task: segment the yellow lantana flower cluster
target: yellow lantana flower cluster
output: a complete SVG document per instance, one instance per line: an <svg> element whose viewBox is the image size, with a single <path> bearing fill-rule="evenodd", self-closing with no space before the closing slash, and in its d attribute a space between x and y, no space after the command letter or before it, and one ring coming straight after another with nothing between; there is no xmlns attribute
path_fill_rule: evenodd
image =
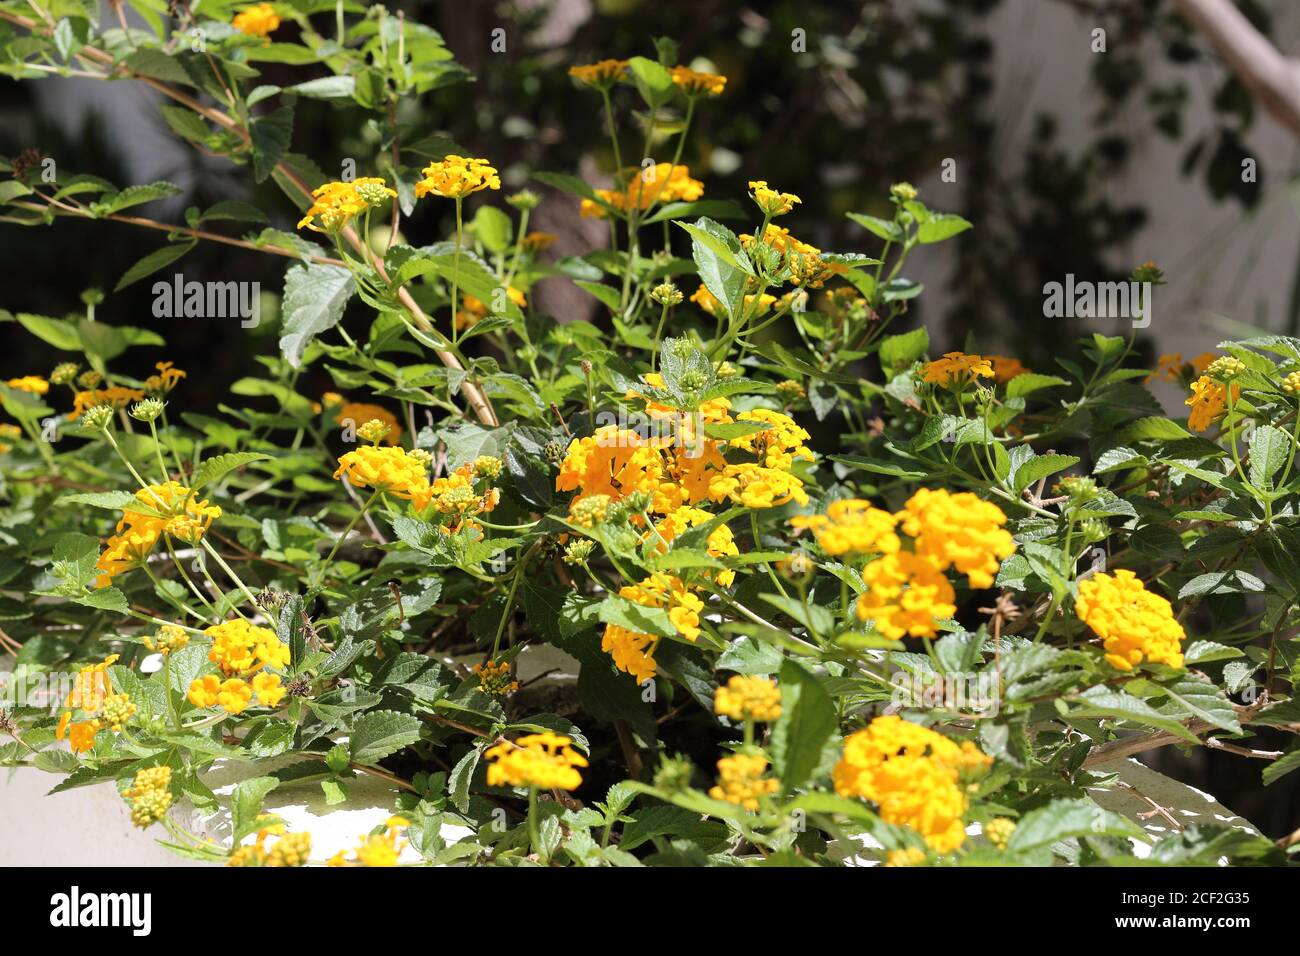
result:
<svg viewBox="0 0 1300 956"><path fill-rule="evenodd" d="M49 382L41 376L28 375L22 377L10 379L5 384L10 388L40 396L45 395L49 390Z"/></svg>
<svg viewBox="0 0 1300 956"><path fill-rule="evenodd" d="M798 287L810 289L820 288L830 279L847 271L845 265L821 259L822 250L793 236L787 228L769 224L762 235L762 243L782 256L782 263L789 271L788 282ZM743 234L738 237L744 249L752 252L758 247L758 241L753 235Z"/></svg>
<svg viewBox="0 0 1300 956"><path fill-rule="evenodd" d="M146 636L142 639L146 647L151 651L159 653L165 656L183 648L188 645L189 637L185 630L175 625L166 624L160 627L158 632L153 637Z"/></svg>
<svg viewBox="0 0 1300 956"><path fill-rule="evenodd" d="M499 190L501 185L498 173L487 159L448 155L441 160L431 163L422 170L423 178L415 183L415 190L417 197L433 195L445 198L459 199L484 189Z"/></svg>
<svg viewBox="0 0 1300 956"><path fill-rule="evenodd" d="M1201 432L1208 430L1225 411L1228 403L1228 389L1231 388L1233 402L1237 401L1240 395L1240 386L1236 384L1226 385L1216 381L1207 375L1202 375L1190 385L1192 393L1184 403L1191 408L1188 420L1188 427L1193 431Z"/></svg>
<svg viewBox="0 0 1300 956"><path fill-rule="evenodd" d="M427 507L432 493L427 468L424 462L400 447L382 447L367 445L346 453L340 457L338 467L332 476L336 479L345 477L354 488L370 488L400 499L412 501L420 511Z"/></svg>
<svg viewBox="0 0 1300 956"><path fill-rule="evenodd" d="M757 811L760 806L760 799L776 793L779 789L779 782L775 779L764 776L768 767L768 761L762 754L740 753L718 759L718 783L708 791L709 796L715 799L738 805L748 810Z"/></svg>
<svg viewBox="0 0 1300 956"><path fill-rule="evenodd" d="M944 489L922 489L913 495L897 515L903 531L915 539L916 553L929 559L940 569L953 568L966 575L971 588L979 589L991 587L1001 561L1015 552L1015 543L1010 533L1005 530L1006 516L997 506L969 492L952 493Z"/></svg>
<svg viewBox="0 0 1300 956"><path fill-rule="evenodd" d="M343 401L337 408L337 413L333 419L336 424L350 423L354 429L374 419L389 427L382 441L389 445L399 445L403 432L400 422L394 413L385 407L371 403Z"/></svg>
<svg viewBox="0 0 1300 956"><path fill-rule="evenodd" d="M189 544L197 544L217 517L221 516L221 508L210 504L180 483L169 481L136 491L135 498L138 503L125 510L96 565L101 574L96 578L95 587L100 588L110 585L113 578L143 562L162 535L167 534Z"/></svg>
<svg viewBox="0 0 1300 956"><path fill-rule="evenodd" d="M288 667L291 659L290 648L271 630L251 624L242 619L233 619L205 629L204 633L214 641L207 659L219 667L223 676L209 674L191 682L187 696L190 703L199 708L220 707L231 715L241 713L248 707L256 694L259 705L272 708L278 706L287 692L280 675L270 669L282 670Z"/></svg>
<svg viewBox="0 0 1300 956"><path fill-rule="evenodd" d="M342 867L353 866L374 868L379 867L387 868L397 866L402 852L408 844L400 838L402 834L410 825L410 821L400 816L392 816L385 822L382 832L362 837L359 845L350 859L346 851L341 850L328 860L327 865L331 867Z"/></svg>
<svg viewBox="0 0 1300 956"><path fill-rule="evenodd" d="M1103 639L1106 661L1119 670L1128 671L1145 659L1180 669L1183 665L1181 646L1186 634L1175 616L1169 601L1149 591L1131 570L1121 569L1113 573L1097 573L1079 582L1075 614Z"/></svg>
<svg viewBox="0 0 1300 956"><path fill-rule="evenodd" d="M617 59L606 59L591 64L571 66L567 74L582 83L595 88L608 88L621 80L626 76L629 64L627 60Z"/></svg>
<svg viewBox="0 0 1300 956"><path fill-rule="evenodd" d="M700 614L704 608L703 602L680 578L658 572L635 585L624 585L619 592L620 596L642 606L667 610L669 619L677 633L693 643L700 633ZM610 654L616 666L621 670L632 675L638 684L655 677L657 667L653 654L659 640L658 636L637 632L613 623L607 625L602 637L602 650Z"/></svg>
<svg viewBox="0 0 1300 956"><path fill-rule="evenodd" d="M690 177L687 166L659 163L642 169L637 168L630 171L630 178L623 190L598 189L594 194L602 201L622 214L634 209L644 213L655 204L679 201L693 202L701 198L704 191L704 183ZM586 218L605 218L608 213L606 206L591 199L583 199L580 208L580 215Z"/></svg>
<svg viewBox="0 0 1300 956"><path fill-rule="evenodd" d="M503 741L485 751L483 756L492 762L487 769L487 785L495 787L506 786L574 790L581 785L581 776L577 768L585 768L588 764L585 757L573 750L571 738L548 731L542 733L526 735L513 742Z"/></svg>
<svg viewBox="0 0 1300 956"><path fill-rule="evenodd" d="M793 194L780 192L769 187L767 182L762 180L748 182L748 188L755 203L766 216L775 217L786 214L792 211L794 205L802 202L801 198Z"/></svg>
<svg viewBox="0 0 1300 956"><path fill-rule="evenodd" d="M677 65L668 69L674 83L679 89L688 96L696 96L700 95L717 96L723 92L728 79L722 75L698 71L682 65Z"/></svg>
<svg viewBox="0 0 1300 956"><path fill-rule="evenodd" d="M270 3L262 2L245 8L234 17L231 25L237 30L249 36L266 37L281 25L281 20Z"/></svg>
<svg viewBox="0 0 1300 956"><path fill-rule="evenodd" d="M172 770L167 766L157 766L140 770L136 773L130 786L122 791L122 796L130 803L132 823L137 827L144 828L161 819L174 800L170 791Z"/></svg>
<svg viewBox="0 0 1300 956"><path fill-rule="evenodd" d="M345 228L354 217L382 205L389 199L396 197L396 192L387 186L383 178L363 177L349 182L336 181L323 184L312 191L313 202L297 225L299 229L304 228L327 234L334 234Z"/></svg>
<svg viewBox="0 0 1300 956"><path fill-rule="evenodd" d="M118 660L119 655L113 654L96 664L81 667L74 679L72 688L64 702L65 709L56 728L56 740L67 739L73 753L83 753L92 749L97 733L106 727L118 733L137 709L126 694L114 694L106 670ZM73 719L80 711L80 719Z"/></svg>
<svg viewBox="0 0 1300 956"><path fill-rule="evenodd" d="M978 355L972 355L959 352L950 352L944 354L941 358L927 363L922 367L920 375L923 382L948 387L960 388L981 377L996 378L996 373L990 358Z"/></svg>
<svg viewBox="0 0 1300 956"><path fill-rule="evenodd" d="M714 713L735 720L748 720L766 722L776 721L781 715L781 691L774 681L768 678L757 676L735 675L729 679L727 685L716 688L714 698Z"/></svg>
<svg viewBox="0 0 1300 956"><path fill-rule="evenodd" d="M260 867L283 868L305 866L310 857L312 841L311 833L288 833L285 824L277 819L263 813L257 820L266 822L258 831L253 843L235 848L227 859L227 867ZM268 840L273 836L278 839L268 846Z"/></svg>
<svg viewBox="0 0 1300 956"><path fill-rule="evenodd" d="M988 770L993 760L968 741L958 745L943 735L893 715L877 717L865 728L847 737L842 758L833 769L834 787L841 796L864 798L878 805L881 818L889 823L906 826L918 832L934 852L947 853L960 847L965 838L963 818L968 805L964 780Z"/></svg>
<svg viewBox="0 0 1300 956"><path fill-rule="evenodd" d="M824 514L794 516L791 520L792 527L811 530L820 548L829 556L879 554L892 554L900 549L901 543L895 529L899 518L889 512L875 507L869 502L861 499L843 499L829 503Z"/></svg>

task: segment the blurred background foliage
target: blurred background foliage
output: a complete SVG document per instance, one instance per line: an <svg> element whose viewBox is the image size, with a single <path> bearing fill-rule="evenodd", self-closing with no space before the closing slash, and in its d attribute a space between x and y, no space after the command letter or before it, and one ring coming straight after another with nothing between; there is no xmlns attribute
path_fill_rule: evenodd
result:
<svg viewBox="0 0 1300 956"><path fill-rule="evenodd" d="M802 196L793 231L824 250L877 252L878 242L843 216L850 211L887 216L891 182L939 183L944 159L959 157L961 175L931 204L975 222L945 268L943 306L916 299L910 323L930 325L934 353L972 341L1046 371L1087 329L1072 320L1042 321L1043 284L1073 273L1100 281L1124 279L1135 264L1113 254L1147 224L1146 207L1112 200L1107 186L1124 177L1134 161L1133 124L1178 143L1186 188L1247 207L1260 197L1259 185L1243 183L1240 169L1257 116L1250 98L1229 72L1215 69L1210 112L1188 110L1190 85L1204 81L1205 49L1161 0L870 0L866 2L594 0L450 2L391 3L390 8L437 29L472 77L425 95L409 120L495 162L509 191L528 185L532 170L576 171L595 185L606 185L614 166L597 96L575 88L566 68L606 57L655 56L655 38L674 38L680 61L727 75L726 93L703 108L683 158L711 198L743 198L748 179L761 179ZM61 175L89 172L121 185L161 178L184 184L187 194L146 208L158 220L181 223L185 208L238 197L265 209L275 227L292 230L298 215L270 179L256 188L247 172L217 163L171 136L149 93L136 86L52 78L38 83L0 81L0 155L15 157L29 149L58 160ZM109 321L154 328L169 340L165 356L191 371L186 401L209 409L226 400L225 386L253 369L256 355L276 352L275 298L283 285L284 259L204 242L184 262L185 277L261 282L266 298L262 327L233 337L227 323L159 321L151 315L153 278L106 297L97 314ZM1063 144L1057 116L995 109L993 63L1000 43L1018 57L1018 36L989 30L989 19L1003 3L1064 5L1106 32L1107 55L1096 57L1079 108L1088 110L1087 142ZM62 220L51 229L0 228L0 262L23 262L22 276L8 272L0 308L58 316L80 311L85 289L111 290L130 265L162 244L162 233L118 224ZM1153 759L1161 770L1219 795L1225 804L1274 834L1295 828L1284 801L1261 799L1257 769L1239 757L1203 749L1187 756L1169 747ZM303 101L295 118L292 149L311 156L331 176L350 157L364 176L377 168L381 132L358 106ZM533 225L559 235L552 255L580 254L606 242L605 224L578 219L575 200L530 183L547 197ZM535 292L532 304L560 321L596 317L597 303L562 279L546 279ZM46 374L60 356L6 323L6 375ZM420 244L450 231L450 204L422 203L402 229ZM265 63L261 83L306 80L296 68ZM1255 0L1238 3L1261 30L1270 31L1268 9ZM1008 160L1004 144L1016 128L1030 129L1022 154ZM643 121L629 93L618 100L624 129ZM332 388L327 376L315 371L304 390ZM1025 317L1035 318L1033 336L1022 333ZM1260 159L1259 182L1272 172Z"/></svg>

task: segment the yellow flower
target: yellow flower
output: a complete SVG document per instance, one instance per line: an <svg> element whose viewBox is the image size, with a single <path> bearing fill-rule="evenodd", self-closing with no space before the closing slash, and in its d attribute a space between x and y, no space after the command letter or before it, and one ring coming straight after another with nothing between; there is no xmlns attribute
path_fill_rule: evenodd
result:
<svg viewBox="0 0 1300 956"><path fill-rule="evenodd" d="M326 407L332 408L336 403L340 406L333 420L337 424L351 422L354 428L373 420L377 420L390 428L383 440L387 445L398 445L403 432L401 425L393 412L382 406L370 403L344 402L334 393L325 393L324 399L339 398L339 402L326 401Z"/></svg>
<svg viewBox="0 0 1300 956"><path fill-rule="evenodd" d="M252 680L252 688L256 695L260 705L272 708L277 707L286 694L286 689L282 686L280 675L263 671L255 675Z"/></svg>
<svg viewBox="0 0 1300 956"><path fill-rule="evenodd" d="M327 234L335 234L348 225L352 218L369 208L353 183L336 181L323 184L312 191L313 202L297 225L298 229L305 228Z"/></svg>
<svg viewBox="0 0 1300 956"><path fill-rule="evenodd" d="M208 659L219 666L225 675L230 676L265 666L282 668L289 663L290 648L271 630L251 624L242 619L232 619L204 629L204 633L213 639L213 645L209 653Z"/></svg>
<svg viewBox="0 0 1300 956"><path fill-rule="evenodd" d="M824 515L796 516L791 519L791 526L800 529L807 528L813 532L818 544L826 554L833 556L896 553L900 548L900 541L895 531L898 518L887 511L873 507L869 502L859 499L842 499L829 504Z"/></svg>
<svg viewBox="0 0 1300 956"><path fill-rule="evenodd" d="M727 685L715 689L714 710L716 714L726 716L734 720L774 721L781 716L781 693L774 681L766 677L737 675L730 678Z"/></svg>
<svg viewBox="0 0 1300 956"><path fill-rule="evenodd" d="M695 292L690 296L690 300L698 305L704 311L710 315L715 316L726 311L726 307L701 283ZM766 314L777 300L775 296L765 293L757 298L753 295L746 295L744 300L745 308L753 313L754 318Z"/></svg>
<svg viewBox="0 0 1300 956"><path fill-rule="evenodd" d="M170 361L161 361L154 364L158 372L157 377L161 383L163 391L168 392L174 389L178 383L188 375L185 371L174 367L174 363Z"/></svg>
<svg viewBox="0 0 1300 956"><path fill-rule="evenodd" d="M669 69L674 84L688 96L696 96L702 94L710 96L720 95L724 90L727 80L725 76L703 72L698 72L682 65L677 65Z"/></svg>
<svg viewBox="0 0 1300 956"><path fill-rule="evenodd" d="M280 26L281 20L269 3L263 2L246 8L235 16L232 22L233 27L244 34L252 36L265 37Z"/></svg>
<svg viewBox="0 0 1300 956"><path fill-rule="evenodd" d="M624 209L637 208L643 211L660 202L684 201L691 202L698 200L703 194L704 188L703 183L690 177L687 166L659 163L654 166L638 170L626 187Z"/></svg>
<svg viewBox="0 0 1300 956"><path fill-rule="evenodd" d="M657 666L652 654L659 638L652 635L635 632L614 624L607 624L602 636L601 649L610 655L618 669L633 676L638 685L653 678L657 671Z"/></svg>
<svg viewBox="0 0 1300 956"><path fill-rule="evenodd" d="M166 624L161 626L157 634L151 638L147 636L142 639L149 650L167 655L188 645L189 639L188 634L181 628L175 625Z"/></svg>
<svg viewBox="0 0 1300 956"><path fill-rule="evenodd" d="M135 775L131 785L122 791L122 795L131 804L131 818L134 825L143 828L162 818L172 801L170 790L172 769L167 766L157 766L139 770Z"/></svg>
<svg viewBox="0 0 1300 956"><path fill-rule="evenodd" d="M494 762L487 768L487 784L494 787L508 786L574 790L581 784L581 777L577 769L589 765L584 757L571 749L572 740L568 737L547 731L542 733L522 736L513 743L505 741L485 751L484 757Z"/></svg>
<svg viewBox="0 0 1300 956"><path fill-rule="evenodd" d="M764 408L757 408L735 416L737 421L754 422L771 426L766 430L731 440L731 446L751 451L760 457L767 468L790 470L796 457L809 462L815 461L815 454L803 444L812 436L783 413Z"/></svg>
<svg viewBox="0 0 1300 956"><path fill-rule="evenodd" d="M1290 394L1295 395L1300 392L1300 371L1293 371L1286 376L1283 382L1283 389Z"/></svg>
<svg viewBox="0 0 1300 956"><path fill-rule="evenodd" d="M986 356L992 366L995 380L998 384L1003 384L1020 375L1029 371L1018 359L995 355Z"/></svg>
<svg viewBox="0 0 1300 956"><path fill-rule="evenodd" d="M1169 601L1148 591L1132 571L1122 568L1113 574L1097 573L1079 582L1076 615L1103 639L1106 661L1119 670L1129 671L1144 659L1177 668L1183 667L1181 645L1186 633L1175 617Z"/></svg>
<svg viewBox="0 0 1300 956"><path fill-rule="evenodd" d="M617 59L606 59L591 64L571 66L567 74L582 83L595 88L608 88L625 77L629 61Z"/></svg>
<svg viewBox="0 0 1300 956"><path fill-rule="evenodd" d="M432 492L425 464L399 447L363 446L340 457L339 466L334 474L335 480L345 476L353 487L360 488L370 487L398 498L411 501L420 509L428 505Z"/></svg>
<svg viewBox="0 0 1300 956"><path fill-rule="evenodd" d="M845 797L862 797L878 805L881 818L889 823L907 826L918 832L934 852L949 853L964 843L965 831L962 819L968 805L962 777L986 770L993 761L968 742L959 746L941 734L891 715L874 718L869 726L846 738L843 755L832 774L836 792Z"/></svg>
<svg viewBox="0 0 1300 956"><path fill-rule="evenodd" d="M913 867L922 865L926 859L926 853L917 847L909 847L905 849L891 850L886 853L885 867Z"/></svg>
<svg viewBox="0 0 1300 956"><path fill-rule="evenodd" d="M847 272L847 268L842 264L823 260L821 250L796 238L785 228L770 223L762 235L762 243L781 254L783 263L788 272L788 281L795 286L806 288L821 288L827 280ZM756 241L755 236L743 234L738 237L743 247L748 251L753 251Z"/></svg>
<svg viewBox="0 0 1300 956"><path fill-rule="evenodd" d="M94 583L97 588L108 586L115 576L135 566L144 560L163 533L195 544L222 513L220 507L212 505L178 482L170 481L135 492L136 503L126 510L96 563L101 573Z"/></svg>
<svg viewBox="0 0 1300 956"><path fill-rule="evenodd" d="M18 378L11 379L6 382L8 387L40 396L46 394L49 390L49 382L41 376L28 375Z"/></svg>
<svg viewBox="0 0 1300 956"><path fill-rule="evenodd" d="M443 160L431 163L422 170L424 178L416 182L415 189L418 198L430 194L446 198L457 199L485 189L500 190L500 180L496 169L485 159L448 155Z"/></svg>
<svg viewBox="0 0 1300 956"><path fill-rule="evenodd" d="M537 253L545 250L551 246L558 237L553 233L535 230L528 233L521 239L521 248L528 252Z"/></svg>
<svg viewBox="0 0 1300 956"><path fill-rule="evenodd" d="M932 637L936 634L936 620L950 618L956 611L954 591L946 578L930 561L911 552L899 551L885 556L869 564L861 574L867 590L859 596L856 611L860 621L873 621L874 629L895 641L903 636Z"/></svg>
<svg viewBox="0 0 1300 956"><path fill-rule="evenodd" d="M776 779L763 777L769 764L765 757L754 754L736 754L720 759L717 763L719 783L708 791L710 797L741 806L747 810L758 811L761 798L776 793L780 786Z"/></svg>
<svg viewBox="0 0 1300 956"><path fill-rule="evenodd" d="M130 403L144 399L147 395L141 390L118 386L111 386L103 389L78 391L74 395L74 408L68 414L68 420L78 420L86 410L102 405L108 405L115 409L125 408Z"/></svg>
<svg viewBox="0 0 1300 956"><path fill-rule="evenodd" d="M1198 432L1207 430L1226 409L1228 398L1228 386L1215 381L1205 374L1191 384L1192 394L1184 403L1192 408L1188 421L1188 428ZM1234 403L1240 396L1240 385L1232 384L1232 399Z"/></svg>
<svg viewBox="0 0 1300 956"><path fill-rule="evenodd" d="M229 678L221 684L217 697L217 702L228 714L237 714L243 712L248 706L251 700L253 691L248 683L238 678Z"/></svg>
<svg viewBox="0 0 1300 956"><path fill-rule="evenodd" d="M977 355L970 355L960 352L945 353L942 358L928 363L921 369L921 378L925 382L948 387L954 385L961 386L978 377L994 378L996 374L989 358Z"/></svg>
<svg viewBox="0 0 1300 956"><path fill-rule="evenodd" d="M752 510L774 507L793 501L805 506L809 500L800 479L780 469L769 468L753 463L727 464L722 473L711 478L708 485L710 498L715 501L729 499Z"/></svg>
<svg viewBox="0 0 1300 956"><path fill-rule="evenodd" d="M903 531L915 538L917 554L930 559L940 571L952 567L966 575L971 588L991 588L1000 562L1015 552L1016 548L1013 538L1003 527L1007 519L999 507L968 492L952 493L944 489L922 489L913 495L897 515Z"/></svg>
<svg viewBox="0 0 1300 956"><path fill-rule="evenodd" d="M221 679L212 673L201 678L193 680L188 689L187 698L191 704L199 708L204 709L216 706L221 688Z"/></svg>
<svg viewBox="0 0 1300 956"><path fill-rule="evenodd" d="M475 664L472 670L479 680L479 689L485 693L495 696L505 696L519 689L519 683L511 678L510 664L505 661L488 661L481 664Z"/></svg>
<svg viewBox="0 0 1300 956"><path fill-rule="evenodd" d="M56 728L56 740L67 739L74 754L92 750L97 733L107 726L114 731L120 731L123 725L136 711L126 694L114 694L107 671L119 658L115 653L98 663L80 668L74 679L73 685L64 702L65 709ZM74 710L82 713L84 719L74 720Z"/></svg>
<svg viewBox="0 0 1300 956"><path fill-rule="evenodd" d="M798 204L803 201L797 196L792 194L779 192L768 187L767 181L750 181L748 185L752 198L758 206L767 216L776 217L791 212L794 204Z"/></svg>
<svg viewBox="0 0 1300 956"><path fill-rule="evenodd" d="M983 825L983 834L990 843L998 849L1005 849L1008 842L1016 827L1015 821L1005 817L996 817Z"/></svg>

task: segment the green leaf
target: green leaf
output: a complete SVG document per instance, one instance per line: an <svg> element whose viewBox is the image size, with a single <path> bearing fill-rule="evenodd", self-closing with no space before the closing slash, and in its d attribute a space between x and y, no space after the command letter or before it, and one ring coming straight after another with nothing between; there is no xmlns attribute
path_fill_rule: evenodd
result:
<svg viewBox="0 0 1300 956"><path fill-rule="evenodd" d="M157 181L152 183L129 186L122 190L91 206L97 215L104 216L114 214L137 205L182 194L180 186L164 181Z"/></svg>
<svg viewBox="0 0 1300 956"><path fill-rule="evenodd" d="M235 787L231 797L233 844L237 845L241 840L259 828L257 817L261 814L266 795L279 785L280 781L274 777L262 776L243 781Z"/></svg>
<svg viewBox="0 0 1300 956"><path fill-rule="evenodd" d="M255 118L249 126L253 154L254 176L256 182L260 183L267 179L288 150L292 134L293 124L293 109L288 106L283 106L269 114Z"/></svg>
<svg viewBox="0 0 1300 956"><path fill-rule="evenodd" d="M197 245L197 240L189 240L166 245L144 256L131 266L114 287L115 293L169 265L183 257Z"/></svg>
<svg viewBox="0 0 1300 956"><path fill-rule="evenodd" d="M1111 717L1161 729L1173 734L1194 745L1199 742L1180 720L1163 715L1141 699L1120 691L1112 691L1098 685L1075 698L1079 705L1070 709L1063 701L1058 703L1066 719L1071 721L1084 718Z"/></svg>
<svg viewBox="0 0 1300 956"><path fill-rule="evenodd" d="M902 239L903 229L895 222L864 214L850 212L846 214L849 219L866 229L877 237L887 241L897 241Z"/></svg>
<svg viewBox="0 0 1300 956"><path fill-rule="evenodd" d="M1273 488L1273 478L1290 457L1292 450L1291 438L1285 431L1271 425L1262 425L1255 428L1250 441L1250 450L1249 473L1251 483L1258 488L1269 490Z"/></svg>
<svg viewBox="0 0 1300 956"><path fill-rule="evenodd" d="M1018 398L1042 389L1070 384L1068 380L1054 376L1028 372L1017 376L1007 383L1006 389L1008 398Z"/></svg>
<svg viewBox="0 0 1300 956"><path fill-rule="evenodd" d="M601 622L612 624L637 633L656 635L662 637L670 637L677 633L665 609L642 606L617 595L609 595L601 603L598 610L598 617Z"/></svg>
<svg viewBox="0 0 1300 956"><path fill-rule="evenodd" d="M1025 853L1050 847L1054 843L1071 838L1093 836L1133 837L1141 838L1145 835L1138 826L1122 816L1102 808L1087 798L1057 799L1046 806L1030 811L1019 822L1007 844L1007 853Z"/></svg>
<svg viewBox="0 0 1300 956"><path fill-rule="evenodd" d="M782 713L772 729L771 748L774 768L786 791L791 791L807 783L820 763L823 749L838 725L836 708L818 680L798 664L787 659L779 674Z"/></svg>
<svg viewBox="0 0 1300 956"><path fill-rule="evenodd" d="M304 350L317 335L334 327L341 320L348 301L355 292L355 283L350 271L337 266L321 264L294 264L287 270L282 307L282 333L279 344L283 355L290 365L296 368L300 366Z"/></svg>
<svg viewBox="0 0 1300 956"><path fill-rule="evenodd" d="M959 215L938 213L919 225L917 232L917 241L922 244L931 244L940 242L955 236L972 228L972 224Z"/></svg>
<svg viewBox="0 0 1300 956"><path fill-rule="evenodd" d="M197 490L205 485L217 480L226 474L235 469L254 461L268 460L272 457L263 453L240 452L223 454L206 460L200 465L191 483L191 489Z"/></svg>
<svg viewBox="0 0 1300 956"><path fill-rule="evenodd" d="M412 715L391 711L375 711L366 714L355 722L349 744L352 760L362 764L372 764L414 743L419 738L422 722Z"/></svg>
<svg viewBox="0 0 1300 956"><path fill-rule="evenodd" d="M719 223L706 217L702 217L693 224L675 220L676 224L692 235L692 254L701 281L709 292L721 303L733 321L737 318L742 308L749 278L754 274L752 265L734 233Z"/></svg>
<svg viewBox="0 0 1300 956"><path fill-rule="evenodd" d="M879 353L880 362L887 372L893 373L906 368L926 354L929 347L929 334L924 326L906 333L885 337L881 342Z"/></svg>
<svg viewBox="0 0 1300 956"><path fill-rule="evenodd" d="M502 254L510 248L513 238L513 225L509 217L498 208L484 205L480 207L476 213L472 223L475 234L487 250L498 255Z"/></svg>
<svg viewBox="0 0 1300 956"><path fill-rule="evenodd" d="M65 320L28 313L17 313L16 318L21 325L38 338L58 349L66 351L81 351L81 340L76 325Z"/></svg>
<svg viewBox="0 0 1300 956"><path fill-rule="evenodd" d="M349 75L335 75L307 81L285 88L285 92L295 93L313 99L349 99L353 97L356 87L356 78Z"/></svg>
<svg viewBox="0 0 1300 956"><path fill-rule="evenodd" d="M674 94L674 85L671 75L661 64L641 56L634 56L628 62L629 69L635 84L645 103L653 109L665 104Z"/></svg>
<svg viewBox="0 0 1300 956"><path fill-rule="evenodd" d="M1013 485L1014 490L1018 496L1030 485L1041 479L1078 464L1080 460L1076 455L1048 454L1031 458L1015 470Z"/></svg>
<svg viewBox="0 0 1300 956"><path fill-rule="evenodd" d="M1241 728L1233 706L1221 689L1206 679L1189 674L1173 684L1161 685L1175 707L1163 708L1162 712L1176 711L1178 717L1194 717L1208 722L1219 728L1240 734Z"/></svg>
<svg viewBox="0 0 1300 956"><path fill-rule="evenodd" d="M1271 785L1283 776L1295 770L1300 768L1300 748L1288 752L1263 769L1263 781L1266 786Z"/></svg>

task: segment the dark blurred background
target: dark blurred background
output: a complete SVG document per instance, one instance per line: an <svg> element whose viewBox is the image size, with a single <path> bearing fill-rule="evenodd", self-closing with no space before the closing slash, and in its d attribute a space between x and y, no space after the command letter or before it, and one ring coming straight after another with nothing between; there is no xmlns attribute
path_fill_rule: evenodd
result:
<svg viewBox="0 0 1300 956"><path fill-rule="evenodd" d="M1140 344L1146 355L1177 351L1190 357L1249 327L1295 333L1300 327L1300 262L1295 204L1296 143L1259 113L1248 95L1163 0L898 0L887 2L588 0L523 0L518 2L392 3L409 17L437 28L475 80L429 94L418 105L422 121L500 167L507 190L528 185L531 170L575 171L600 186L613 168L596 95L575 89L566 68L606 57L655 56L654 37L676 38L681 62L727 75L725 94L703 105L683 159L711 198L743 198L748 179L763 179L804 199L787 223L798 236L826 250L876 252L878 243L843 215L851 211L888 215L888 185L911 180L931 207L963 214L977 226L952 244L918 251L907 272L928 286L907 320L928 325L936 351L975 339L984 351L1018 356L1031 368L1049 370L1081 334L1118 328L1042 318L1042 286L1071 274L1096 281L1124 278L1136 264L1154 259L1170 279ZM122 185L167 178L185 187L185 196L144 207L152 218L180 223L185 208L236 197L260 205L278 227L292 230L298 214L270 180L253 189L249 172L206 157L174 137L157 113L157 97L139 84L54 78L37 82L0 81L0 156L33 149L58 159L60 174L94 173ZM130 264L163 244L163 234L119 224L63 220L47 230L0 224L0 261L6 264L0 308L56 316L78 311L84 289L111 290ZM236 338L216 323L155 320L150 279L108 296L97 312L108 321L154 328L168 339L165 357L192 371L186 399L213 409L231 382L253 369L252 356L276 351L275 322ZM1202 788L1276 837L1300 826L1300 808L1281 793L1260 794L1259 762L1202 749L1186 755L1168 747L1150 760L1161 770ZM377 139L357 107L300 100L291 145L332 174L347 156L372 171ZM205 243L185 260L186 277L255 280L277 295L283 284L284 259ZM579 254L605 242L605 225L578 219L576 201L531 184L546 197L533 226L559 235L552 255ZM1291 0L1241 0L1239 7L1286 52L1300 39L1300 11ZM4 322L4 376L47 372L61 356ZM596 317L596 301L558 278L535 290L534 304L560 321ZM403 231L421 244L449 230L449 204L423 203ZM265 63L262 82L287 84L310 77ZM619 94L621 119L635 124L633 93ZM1171 408L1182 399L1170 386L1158 385ZM1272 787L1296 795L1296 774ZM496 29L505 30L505 52L492 52ZM1242 180L1243 160L1254 160L1255 181ZM306 389L332 387L323 376Z"/></svg>

